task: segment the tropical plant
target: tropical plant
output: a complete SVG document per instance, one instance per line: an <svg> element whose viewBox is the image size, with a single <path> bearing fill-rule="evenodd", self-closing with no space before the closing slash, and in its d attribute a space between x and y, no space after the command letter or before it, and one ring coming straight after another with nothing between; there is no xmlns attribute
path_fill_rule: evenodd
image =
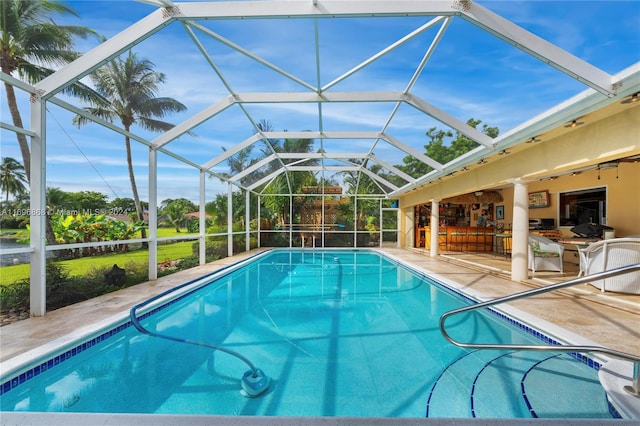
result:
<svg viewBox="0 0 640 426"><path fill-rule="evenodd" d="M55 14L78 16L70 7L60 2L45 0L1 0L0 5L0 70L10 76L17 72L17 77L33 85L54 71L47 67L63 65L77 58L79 54L73 50L74 37L85 37L96 33L84 26L57 25L51 17ZM14 125L19 128L24 128L13 86L5 81L8 106ZM27 181L30 181L30 150L25 134L16 133ZM68 87L65 92L86 98L91 95L89 90L79 82Z"/></svg>
<svg viewBox="0 0 640 426"><path fill-rule="evenodd" d="M106 241L118 241L130 239L145 226L143 222L129 223L113 219L102 214L54 214L51 218L52 227L55 237L57 243L62 244L82 243ZM68 252L74 257L78 257L82 255L94 255L107 253L113 250L122 251L128 251L129 247L127 243L122 245L112 246L91 247L80 249L74 249Z"/></svg>
<svg viewBox="0 0 640 426"><path fill-rule="evenodd" d="M298 171L296 172L285 172L279 175L264 188L264 205L277 215L277 221L280 223L292 223L292 218L289 217L289 198L277 195L280 194L299 194L303 192L303 186L317 185L318 181L313 172L309 171ZM288 138L283 141L275 140L271 140L265 141L265 145L269 147L275 152L304 153L313 153L314 139L298 138ZM294 217L298 214L308 202L312 202L311 197L294 197L292 208ZM294 159L284 159L282 163L287 164L296 163L296 165L312 166L318 164L316 159L302 161Z"/></svg>
<svg viewBox="0 0 640 426"><path fill-rule="evenodd" d="M198 208L190 201L182 198L175 200L170 200L162 210L161 222L168 223L175 227L176 232L180 233L180 228L186 225L187 218L186 214L194 211Z"/></svg>
<svg viewBox="0 0 640 426"><path fill-rule="evenodd" d="M3 157L0 166L0 189L5 195L5 203L8 203L9 199L9 195L21 195L26 193L28 181L25 175L24 168L20 163L13 158L9 157Z"/></svg>
<svg viewBox="0 0 640 426"><path fill-rule="evenodd" d="M144 129L155 132L167 131L175 125L158 119L172 112L180 112L186 110L186 106L174 99L165 97L156 97L159 89L159 85L165 81L165 74L153 70L155 65L148 60L138 58L131 50L125 58L116 58L90 75L99 97L91 100L93 106L84 109L89 113L110 122L119 120L127 133L135 123ZM134 173L130 137L126 134L125 139L126 158L130 182L138 220L144 221L144 212L140 201ZM77 114L72 121L79 127L89 122L89 118ZM142 237L146 237L143 230Z"/></svg>

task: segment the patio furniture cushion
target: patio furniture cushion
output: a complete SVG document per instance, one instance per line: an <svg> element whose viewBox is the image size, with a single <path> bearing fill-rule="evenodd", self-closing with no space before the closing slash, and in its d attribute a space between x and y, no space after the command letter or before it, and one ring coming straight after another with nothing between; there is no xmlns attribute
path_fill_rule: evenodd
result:
<svg viewBox="0 0 640 426"><path fill-rule="evenodd" d="M564 246L549 239L541 236L530 234L528 238L528 260L529 268L534 272L541 270L558 271L563 273L563 258Z"/></svg>
<svg viewBox="0 0 640 426"><path fill-rule="evenodd" d="M534 256L537 257L549 258L550 257L559 257L560 253L557 251L546 251L541 249L538 241L530 241L529 243L533 250Z"/></svg>

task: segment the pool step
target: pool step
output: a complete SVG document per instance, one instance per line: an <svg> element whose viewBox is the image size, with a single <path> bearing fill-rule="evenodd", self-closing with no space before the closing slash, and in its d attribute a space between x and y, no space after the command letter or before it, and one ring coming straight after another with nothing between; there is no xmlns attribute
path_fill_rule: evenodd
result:
<svg viewBox="0 0 640 426"><path fill-rule="evenodd" d="M488 350L471 352L463 356L447 367L432 389L427 406L427 417L528 418L551 418L566 417L568 412L572 418L597 418L608 411L605 392L601 391L602 397L597 400L583 398L585 386L593 387L593 392L588 393L597 395L601 387L599 381L586 379L586 370L591 368L566 354L532 351L510 352L509 353ZM552 388L560 392L548 392Z"/></svg>
<svg viewBox="0 0 640 426"><path fill-rule="evenodd" d="M586 379L590 367L566 354L553 355L547 352L548 357L527 372L522 381L523 396L538 418L557 418L563 416L568 416L572 418L607 418L608 406L606 394L598 379ZM554 397L550 397L548 389L553 388L556 392ZM601 395L598 397L584 398L588 395Z"/></svg>
<svg viewBox="0 0 640 426"><path fill-rule="evenodd" d="M496 357L497 351L472 351L464 354L454 362L447 366L432 388L428 400L426 413L427 417L466 418L472 417L472 409L470 396L472 387L475 379L482 366Z"/></svg>
<svg viewBox="0 0 640 426"><path fill-rule="evenodd" d="M524 351L510 353L499 356L484 365L475 380L471 395L474 409L474 416L481 418L519 418L536 417L535 408L529 406L522 385L528 371L536 368L547 359L556 355L545 352ZM528 390L531 392L549 394L549 382L546 388L535 386Z"/></svg>

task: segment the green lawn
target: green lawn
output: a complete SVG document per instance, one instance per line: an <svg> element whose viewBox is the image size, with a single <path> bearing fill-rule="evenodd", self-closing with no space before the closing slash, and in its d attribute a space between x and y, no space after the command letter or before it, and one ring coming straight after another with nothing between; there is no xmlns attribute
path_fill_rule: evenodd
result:
<svg viewBox="0 0 640 426"><path fill-rule="evenodd" d="M2 235L6 234L11 236L11 238L28 238L28 230L27 230L23 228L19 229L5 228L0 228L0 235Z"/></svg>
<svg viewBox="0 0 640 426"><path fill-rule="evenodd" d="M115 264L123 268L128 262L132 262L142 263L148 261L148 255L147 250L140 249L126 253L120 253L101 256L86 257L78 259L59 261L57 263L69 271L72 276L83 275L93 268L109 267ZM166 259L174 260L187 257L192 254L192 245L195 241L187 241L170 244L158 245L158 261L161 262ZM9 284L21 279L29 277L29 264L2 267L0 273L0 283L5 284ZM174 234L165 236L178 235L173 230Z"/></svg>
<svg viewBox="0 0 640 426"><path fill-rule="evenodd" d="M158 228L157 233L160 238L170 237L175 236L196 235L198 233L189 233L186 228L181 228L180 233L177 233L174 228ZM0 228L0 235L5 234L12 234L11 237L14 238L28 238L29 234L27 229L18 229Z"/></svg>

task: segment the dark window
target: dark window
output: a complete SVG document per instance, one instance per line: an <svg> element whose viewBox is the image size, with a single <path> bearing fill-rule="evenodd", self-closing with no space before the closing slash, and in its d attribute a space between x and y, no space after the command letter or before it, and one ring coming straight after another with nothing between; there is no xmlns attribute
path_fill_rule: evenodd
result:
<svg viewBox="0 0 640 426"><path fill-rule="evenodd" d="M573 226L584 223L601 224L606 224L606 187L601 187L575 191L559 193L559 204L560 208L559 221L559 226Z"/></svg>

